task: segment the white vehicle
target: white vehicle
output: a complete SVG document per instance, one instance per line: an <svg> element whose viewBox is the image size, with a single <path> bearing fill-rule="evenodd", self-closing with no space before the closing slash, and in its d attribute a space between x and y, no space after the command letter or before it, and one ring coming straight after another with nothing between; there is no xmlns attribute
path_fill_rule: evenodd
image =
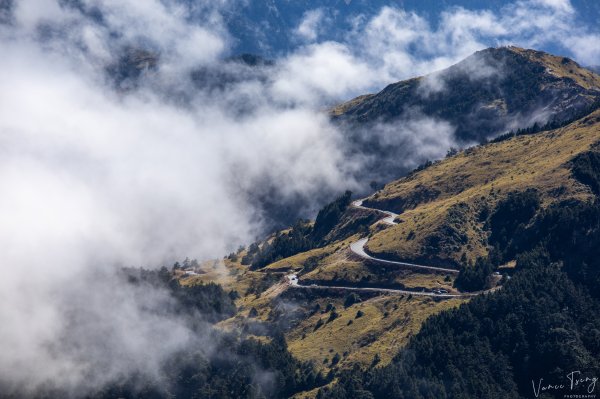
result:
<svg viewBox="0 0 600 399"><path fill-rule="evenodd" d="M293 285L298 285L298 278L296 274L290 274L292 275L287 275L286 277L288 281L288 284Z"/></svg>

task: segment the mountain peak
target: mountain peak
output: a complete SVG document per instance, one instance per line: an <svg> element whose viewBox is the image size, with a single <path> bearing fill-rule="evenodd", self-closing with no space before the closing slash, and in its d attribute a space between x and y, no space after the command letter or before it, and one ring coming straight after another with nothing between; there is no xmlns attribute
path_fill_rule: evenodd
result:
<svg viewBox="0 0 600 399"><path fill-rule="evenodd" d="M421 77L393 83L376 94L358 97L335 108L332 112L333 118L345 120L355 125L370 125L376 123L393 123L407 118L408 114L417 110L426 116L449 122L455 129L455 140L465 143L486 140L510 130L529 127L535 123L559 122L570 119L591 105L600 95L600 76L585 68L569 58L553 55L540 51L511 46L484 49L477 52L449 68Z"/></svg>

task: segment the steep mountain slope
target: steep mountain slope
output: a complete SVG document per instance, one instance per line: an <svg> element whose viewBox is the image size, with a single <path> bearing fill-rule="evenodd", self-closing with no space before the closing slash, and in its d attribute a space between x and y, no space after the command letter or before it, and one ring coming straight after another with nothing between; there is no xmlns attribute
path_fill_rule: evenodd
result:
<svg viewBox="0 0 600 399"><path fill-rule="evenodd" d="M554 364L561 370L579 364L589 368L597 364L600 319L577 316L596 306L587 290L597 288L598 277L595 246L600 236L600 208L595 201L600 191L600 111L597 100L598 77L568 60L542 53L513 48L488 50L515 62L514 68L525 68L521 84L516 71L499 85L466 79L466 65L456 66L453 74L428 83L431 88L446 88L462 80L477 96L500 95L506 112L490 119L490 127L498 117L504 123L530 104L533 111L541 103L563 125L550 130L532 129L449 155L446 159L425 165L405 177L390 183L357 206L347 193L322 208L314 223L303 221L216 262L200 266L196 274L179 273L182 284L188 286L218 280L235 300L237 314L219 323L221 329L241 331L269 343L269 331L282 331L291 354L330 378L321 394L330 397L430 397L486 397L485 392L494 392L490 397L517 397L528 389L534 372L555 373ZM360 257L349 246L367 238L366 250L376 258L402 260L426 265L459 268L461 272L415 269ZM438 112L465 119L453 103L439 95ZM348 110L362 106L376 95L356 99L339 113L348 122ZM382 219L382 213L372 209L386 210L399 214L396 225ZM463 291L484 290L489 294L471 297ZM566 264L564 271L549 264L555 260ZM585 111L589 112L572 122L563 122ZM554 353L568 354L571 349L575 356L561 358ZM481 382L476 378L479 369L485 370ZM505 85L512 87L510 95L504 96ZM316 389L305 394L314 398ZM424 87L420 77L417 89Z"/></svg>
<svg viewBox="0 0 600 399"><path fill-rule="evenodd" d="M389 237L397 246L403 239L397 235L403 224L413 222L423 230L434 231L441 242L450 243L444 237L462 239L453 244L472 256L477 245L490 257L463 270L477 269L490 264L494 267L515 258L511 275L501 290L489 295L482 295L454 309L432 316L386 366L374 370L358 369L340 375L337 381L319 391L319 397L329 399L351 397L378 398L527 398L531 397L562 398L569 396L594 396L597 389L600 349L599 343L600 319L596 310L600 304L600 200L600 112L598 110L562 128L536 134L515 137L463 152L390 184L364 203L384 205L400 213L400 220L408 220L374 235L368 243L378 248L378 240ZM583 384L569 384L575 374ZM412 240L427 244L416 232ZM443 253L445 248L453 248L444 246L435 249ZM470 224L472 229L459 229Z"/></svg>
<svg viewBox="0 0 600 399"><path fill-rule="evenodd" d="M393 358L419 331L427 318L469 302L470 298L419 297L416 293L457 292L458 279L450 273L395 267L357 257L350 249L350 245L363 237L368 237L367 250L376 257L407 260L429 265L440 265L477 270L475 259L496 251L493 268L512 259L538 242L540 216L566 203L592 203L600 186L600 175L593 171L600 157L594 155L600 141L600 109L558 129L513 137L465 150L389 184L363 202L364 206L398 212L397 224L383 223L382 217L365 208L349 205L346 196L324 207L323 215L335 207L335 225L329 227L324 240L309 245L310 250L296 249L301 236L312 229L312 224L301 224L278 234L254 248L249 248L224 259L221 283L239 294L237 315L221 324L223 328L229 329L241 326L258 335L266 325L277 325L284 330L290 352L300 360L314 362L320 371L340 373L357 365L374 368L394 363ZM248 263L249 253L262 254L254 259L263 259L267 250L272 263L259 263L257 267L249 268L240 262ZM386 291L361 291L361 287L399 288L413 293ZM209 280L211 265L203 275L184 279L189 282ZM290 275L298 276L299 285L289 284ZM515 269L502 268L499 272L511 274ZM489 269L485 278L489 285Z"/></svg>
<svg viewBox="0 0 600 399"><path fill-rule="evenodd" d="M386 257L424 261L447 265L458 265L488 253L490 226L489 216L500 202L511 192L523 192L530 188L540 195L541 207L567 199L587 200L593 197L590 188L576 180L573 176L571 162L577 155L590 150L600 139L600 110L562 128L531 135L526 135L466 150L399 180L390 183L365 201L367 205L400 213L401 223L376 234L369 241L368 248L371 252Z"/></svg>
<svg viewBox="0 0 600 399"><path fill-rule="evenodd" d="M499 47L479 51L461 62L445 70L429 75L392 84L376 94L360 96L331 110L334 118L350 124L371 126L380 123L388 123L409 118L416 112L450 123L455 129L454 137L463 143L488 139L506 131L554 121L560 122L571 118L593 103L600 93L600 77L569 59L533 50L527 50L515 47Z"/></svg>

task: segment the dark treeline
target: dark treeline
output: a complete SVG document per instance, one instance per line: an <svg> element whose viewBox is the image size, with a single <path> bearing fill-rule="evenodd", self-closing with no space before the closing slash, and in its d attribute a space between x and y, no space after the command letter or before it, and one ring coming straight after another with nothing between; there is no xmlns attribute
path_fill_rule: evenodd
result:
<svg viewBox="0 0 600 399"><path fill-rule="evenodd" d="M593 192L597 195L600 195L600 153L594 151L590 151L580 154L572 160L572 170L574 177L584 184L588 185Z"/></svg>
<svg viewBox="0 0 600 399"><path fill-rule="evenodd" d="M459 289L465 291L478 291L491 287L491 273L501 264L514 258L519 249L519 239L523 234L526 227L531 221L539 210L541 201L538 191L534 189L529 189L521 192L510 192L504 200L499 201L494 210L485 219L486 227L490 234L488 242L493 247L488 257L478 258L474 265L462 261L460 272L454 284Z"/></svg>
<svg viewBox="0 0 600 399"><path fill-rule="evenodd" d="M214 323L232 316L236 313L236 308L231 295L225 292L220 285L213 283L202 284L190 286L182 286L178 280L172 278L172 274L165 266L158 270L136 269L123 269L122 272L127 281L132 284L148 284L154 288L164 289L168 290L174 299L173 308L168 310L171 314L180 314L185 313L189 315L199 314L203 320Z"/></svg>
<svg viewBox="0 0 600 399"><path fill-rule="evenodd" d="M260 248L256 245L251 246L248 251L248 255L243 260L243 264L251 264L251 269L258 269L276 261L320 246L326 243L326 237L339 222L343 214L350 204L352 192L346 191L344 194L325 206L319 211L313 226L308 221L300 221L290 229L290 231L284 233L278 232L274 238L269 242L265 242Z"/></svg>
<svg viewBox="0 0 600 399"><path fill-rule="evenodd" d="M101 399L116 398L131 399L143 397L152 399L167 398L203 399L208 398L232 399L243 398L281 398L325 384L327 380L322 374L315 371L311 363L296 361L288 351L285 340L282 334L277 333L269 343L260 342L251 338L240 338L235 334L213 331L208 341L216 349L213 354L207 356L202 348L193 348L174 355L168 360L162 380L158 383L130 380L110 386L90 397L90 399Z"/></svg>
<svg viewBox="0 0 600 399"><path fill-rule="evenodd" d="M558 204L540 212L528 226L520 228L507 245L505 254L516 251L518 273L499 292L478 297L457 309L434 316L425 322L422 329L394 359L391 364L380 369L364 370L356 369L341 376L338 384L331 389L322 389L319 398L484 398L534 397L532 382L544 381L568 384L567 373L578 369L587 377L589 372L597 374L600 368L600 289L600 203L569 202ZM544 394L539 397L563 397L563 390ZM574 392L585 393L585 389Z"/></svg>
<svg viewBox="0 0 600 399"><path fill-rule="evenodd" d="M570 200L540 210L539 194L534 190L509 194L487 217L487 226L491 233L489 242L494 246L488 258L477 260L476 264L461 271L456 283L466 289L480 289L491 271L502 262L517 258L516 274L499 292L478 297L457 309L434 316L425 322L422 329L394 359L390 365L379 369L361 370L357 368L342 375L337 385L320 391L319 398L480 398L535 397L533 389L541 377L548 383L570 384L566 375L575 370L582 372L582 377L596 377L600 371L600 271L600 201L589 203ZM597 194L600 171L597 152L589 152L576 157L571 163L573 175ZM539 397L564 397L565 390L542 393ZM587 385L572 393L586 394Z"/></svg>
<svg viewBox="0 0 600 399"><path fill-rule="evenodd" d="M272 398L287 397L301 391L308 390L326 383L326 378L315 370L311 363L296 361L289 352L283 335L276 326L263 326L263 332L271 336L271 341L266 343L235 333L227 333L202 324L197 331L203 344L172 355L165 363L163 380L154 382L132 378L112 385L89 397L93 399L118 398L209 398ZM232 316L236 310L232 295L225 292L220 285L212 283L189 286L182 286L165 267L157 271L140 269L124 271L132 284L148 283L171 292L176 304L175 312L188 312L190 317L199 317L210 322L215 322ZM208 342L210 350L205 347Z"/></svg>
<svg viewBox="0 0 600 399"><path fill-rule="evenodd" d="M220 285L211 283L192 286L182 286L164 266L161 270L124 269L121 276L132 285L147 285L148 289L160 289L169 291L173 299L172 304L158 311L173 315L179 315L198 339L192 339L186 349L169 355L160 366L160 376L156 379L130 373L123 374L123 379L81 396L52 387L52 382L34 392L10 392L0 387L0 398L7 399L27 398L40 399L85 397L90 399L179 398L192 399L216 398L225 399L252 398L282 398L326 384L330 380L315 369L312 363L297 361L290 353L281 330L274 324L266 324L261 327L262 334L271 337L268 341L258 341L242 329L234 334L213 327L212 323L232 316L236 310L231 294L227 294ZM161 342L156 342L156 346L147 348L148 352L161 351Z"/></svg>

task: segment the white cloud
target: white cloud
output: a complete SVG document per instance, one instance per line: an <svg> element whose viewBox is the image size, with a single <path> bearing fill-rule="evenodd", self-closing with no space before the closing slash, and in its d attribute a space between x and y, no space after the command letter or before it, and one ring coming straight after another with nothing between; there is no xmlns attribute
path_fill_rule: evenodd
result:
<svg viewBox="0 0 600 399"><path fill-rule="evenodd" d="M298 36L307 41L314 41L318 38L320 26L323 21L324 17L324 10L320 8L308 11L304 14L302 19L295 32Z"/></svg>
<svg viewBox="0 0 600 399"><path fill-rule="evenodd" d="M217 93L193 85L187 74L198 65L218 68L215 60L228 40L209 24L188 23L185 12L158 2L84 2L100 7L105 25L94 23L73 9L48 6L48 13L31 11L32 2L23 2L17 17L17 29L0 39L0 144L0 219L0 261L3 277L0 281L0 384L34 388L48 382L67 389L94 388L125 373L158 374L164 357L198 339L189 329L184 319L147 310L162 307L169 297L163 292L137 290L119 283L112 274L119 266L160 266L188 256L201 259L219 257L264 231L258 206L249 200L264 187L274 188L273 201L301 197L309 210L328 192L338 192L354 184L343 161L339 133L311 104L288 109L285 98L256 79L234 83ZM142 77L137 90L120 93L105 84L105 67L117 59L127 44L147 43L160 54L160 68ZM241 113L228 102L237 98L251 98L253 107ZM59 34L38 39L40 22ZM124 34L112 39L115 31Z"/></svg>
<svg viewBox="0 0 600 399"><path fill-rule="evenodd" d="M574 54L577 60L585 65L591 66L600 64L600 34L580 34L582 35L568 36L564 37L563 41L571 50Z"/></svg>
<svg viewBox="0 0 600 399"><path fill-rule="evenodd" d="M321 44L307 46L281 62L281 68L274 81L273 90L277 97L296 99L301 102L310 104L325 103L333 99L342 100L350 92L365 90L372 86L375 79L373 71L367 63L360 59L355 57L346 46L335 42L326 42Z"/></svg>
<svg viewBox="0 0 600 399"><path fill-rule="evenodd" d="M532 3L548 7L561 12L570 13L574 13L574 9L570 1L571 0L536 0Z"/></svg>

